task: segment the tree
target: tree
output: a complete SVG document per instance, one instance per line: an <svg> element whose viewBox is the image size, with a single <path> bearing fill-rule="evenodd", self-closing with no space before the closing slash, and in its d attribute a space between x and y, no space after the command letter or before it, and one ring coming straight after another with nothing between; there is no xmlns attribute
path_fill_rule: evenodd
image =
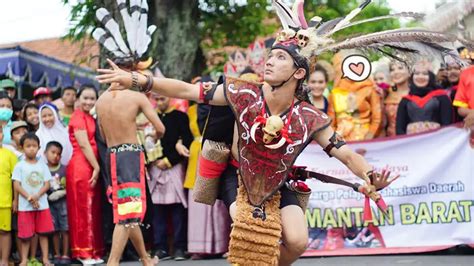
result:
<svg viewBox="0 0 474 266"><path fill-rule="evenodd" d="M208 49L218 48L226 46L236 46L245 47L255 40L256 36L266 36L275 32L278 28L276 21L269 21L265 22L265 19L273 17L272 13L268 11L271 1L265 0L248 0L243 4L239 4L235 1L223 0L203 0L200 5L201 11L201 35L204 40L202 44L203 48Z"/></svg>
<svg viewBox="0 0 474 266"><path fill-rule="evenodd" d="M308 1L305 7L307 19L317 15L321 17L325 21L339 17L342 17L346 15L352 10L356 8L363 0L356 1L352 0L311 0L313 1ZM398 28L400 25L398 20L390 19L392 20L386 20L376 23L370 23L358 25L341 31L335 35L341 37L347 35L353 35L354 32L359 33L368 33L391 29ZM362 12L358 14L354 21L390 14L390 9L387 4L386 0L378 0L367 6Z"/></svg>
<svg viewBox="0 0 474 266"><path fill-rule="evenodd" d="M267 36L277 31L280 26L275 15L271 10L271 0L157 0L148 2L150 6L149 21L158 26L149 54L159 61L160 68L166 76L187 80L202 72L205 60L203 50L235 45L236 46L245 47L259 36ZM77 40L87 36L97 24L95 17L95 10L99 7L104 7L110 10L116 10L116 0L84 0L72 5L71 22L72 26L67 37ZM353 8L357 7L361 0L307 0L305 6L307 19L317 15L322 17L325 21L348 14ZM361 25L341 31L336 36L340 37L354 32L361 33L371 32L394 28L400 24L395 19L381 22ZM356 19L360 19L389 14L390 10L385 0L379 0L366 8ZM287 0L287 4L291 4L294 0ZM71 0L63 0L67 5Z"/></svg>
<svg viewBox="0 0 474 266"><path fill-rule="evenodd" d="M204 60L200 46L200 37L198 28L199 16L198 0L183 0L179 1L173 0L159 0L155 1L150 1L150 12L151 22L159 27L158 28L150 50L154 52L155 57L159 60L159 66L161 71L168 77L177 78L183 80L190 80L204 69Z"/></svg>
<svg viewBox="0 0 474 266"><path fill-rule="evenodd" d="M199 45L200 41L199 32L197 28L199 16L198 0L182 0L178 1L170 0L157 0L155 1L149 1L149 22L159 26L157 30L154 34L152 43L149 49L149 55L159 61L160 68L165 75L169 77L185 80L190 80L194 75L202 70L204 61ZM89 0L85 0L77 3L72 6L71 17L71 27L66 37L75 40L79 40L89 35L94 27L99 26L95 18L95 12L99 7L103 7L110 11L115 19L121 24L122 22L118 10L116 0L101 0L97 1ZM62 0L65 4L69 4L69 0ZM107 53L103 49L101 53Z"/></svg>

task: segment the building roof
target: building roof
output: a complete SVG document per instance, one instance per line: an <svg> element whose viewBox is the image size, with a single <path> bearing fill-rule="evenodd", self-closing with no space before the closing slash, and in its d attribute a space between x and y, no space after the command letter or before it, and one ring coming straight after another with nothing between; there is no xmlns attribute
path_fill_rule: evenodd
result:
<svg viewBox="0 0 474 266"><path fill-rule="evenodd" d="M98 67L98 56L100 53L100 48L96 41L92 39L86 39L81 41L73 42L59 38L49 38L51 39L46 39L0 45L1 48L20 46L27 49L65 62L82 66L94 69Z"/></svg>

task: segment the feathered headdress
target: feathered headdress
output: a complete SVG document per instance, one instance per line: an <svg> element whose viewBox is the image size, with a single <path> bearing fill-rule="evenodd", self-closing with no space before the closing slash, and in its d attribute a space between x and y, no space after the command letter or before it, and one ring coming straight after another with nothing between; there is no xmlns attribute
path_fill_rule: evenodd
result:
<svg viewBox="0 0 474 266"><path fill-rule="evenodd" d="M130 14L125 0L117 0L118 9L120 10L125 28L127 44L122 36L119 25L105 8L99 8L96 12L96 16L103 27L99 27L94 30L93 35L94 39L106 48L110 52L114 55L114 62L132 69L137 69L141 70L146 69L151 65L153 59L149 58L142 60L143 56L147 51L148 47L151 42L151 36L156 29L155 25L147 26L148 22L148 5L146 0L130 0Z"/></svg>
<svg viewBox="0 0 474 266"><path fill-rule="evenodd" d="M421 13L405 12L383 16L352 22L353 18L357 16L366 6L370 4L372 0L366 0L344 17L337 18L323 23L321 17L314 17L307 23L303 11L304 0L296 0L292 9L288 7L280 0L273 0L272 4L282 24L283 28L276 40L273 49L279 48L287 51L292 55L297 66L302 57L308 60L325 52L335 52L345 49L375 50L388 56L403 61L397 54L401 53L406 54L405 58L422 54L444 61L445 56L450 56L460 61L459 55L453 48L453 42L460 41L455 36L422 29L401 29L382 31L345 39L340 41L335 41L332 37L336 32L360 24L400 17L419 19L423 17Z"/></svg>

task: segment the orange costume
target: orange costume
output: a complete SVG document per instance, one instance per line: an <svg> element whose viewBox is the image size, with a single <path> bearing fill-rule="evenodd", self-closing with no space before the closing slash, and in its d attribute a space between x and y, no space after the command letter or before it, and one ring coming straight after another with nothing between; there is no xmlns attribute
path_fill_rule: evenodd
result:
<svg viewBox="0 0 474 266"><path fill-rule="evenodd" d="M380 97L377 93L372 82L368 80L361 82L356 82L343 78L335 85L329 97L329 105L328 114L332 119L332 126L339 134L349 141L362 140L366 139L367 133L371 133L372 136L376 135L380 129L382 118L381 102Z"/></svg>
<svg viewBox="0 0 474 266"><path fill-rule="evenodd" d="M455 107L459 107L471 109L474 109L474 66L471 66L463 71L460 76L460 80L453 104Z"/></svg>

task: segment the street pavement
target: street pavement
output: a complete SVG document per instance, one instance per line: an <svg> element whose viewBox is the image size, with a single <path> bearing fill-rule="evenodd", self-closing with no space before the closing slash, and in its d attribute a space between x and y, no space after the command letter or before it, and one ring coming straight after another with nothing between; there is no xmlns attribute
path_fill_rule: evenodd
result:
<svg viewBox="0 0 474 266"><path fill-rule="evenodd" d="M334 266L338 265L363 266L375 266L392 265L401 266L426 265L469 266L474 265L474 255L385 255L383 256L353 256L329 257L307 258L303 258L294 263L295 266L304 265L315 265ZM214 259L210 260L189 260L177 262L172 260L163 261L158 264L161 266L206 266L229 265L224 259ZM139 263L122 263L121 265L131 266L140 265Z"/></svg>
<svg viewBox="0 0 474 266"><path fill-rule="evenodd" d="M361 256L343 256L321 257L302 258L292 265L297 266L302 265L343 266L383 266L387 265L402 266L410 266L419 265L436 266L440 265L453 266L474 266L474 249L467 246L459 246L444 250L426 253L414 254L408 254ZM179 261L169 260L160 262L158 266L224 266L231 265L224 259L209 259L207 260L191 260ZM134 262L125 262L120 264L124 266L138 266L142 263Z"/></svg>

